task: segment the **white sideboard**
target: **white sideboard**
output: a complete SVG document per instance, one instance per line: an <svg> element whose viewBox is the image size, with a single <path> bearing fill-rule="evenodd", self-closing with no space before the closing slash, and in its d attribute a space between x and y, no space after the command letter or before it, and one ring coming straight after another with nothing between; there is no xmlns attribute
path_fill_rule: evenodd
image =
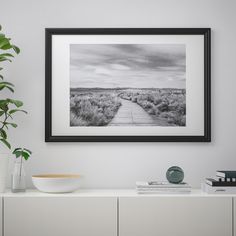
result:
<svg viewBox="0 0 236 236"><path fill-rule="evenodd" d="M3 215L2 202L2 197L0 197L0 236L2 236L3 230L2 222L3 224L3 217L2 219Z"/></svg>
<svg viewBox="0 0 236 236"><path fill-rule="evenodd" d="M234 236L236 236L236 197L234 197L233 206L233 222L234 220L233 225L233 230Z"/></svg>
<svg viewBox="0 0 236 236"><path fill-rule="evenodd" d="M198 190L194 191L190 194L141 195L136 193L135 190L81 190L75 193L65 194L47 194L32 190L25 193L14 194L12 193L5 193L0 196L3 200L3 206L0 200L0 218L3 217L0 221L0 236L40 236L44 235L57 236L147 236L168 236L172 235L177 236L236 236L234 229L236 226L236 218L233 213L236 212L236 195L209 195Z"/></svg>

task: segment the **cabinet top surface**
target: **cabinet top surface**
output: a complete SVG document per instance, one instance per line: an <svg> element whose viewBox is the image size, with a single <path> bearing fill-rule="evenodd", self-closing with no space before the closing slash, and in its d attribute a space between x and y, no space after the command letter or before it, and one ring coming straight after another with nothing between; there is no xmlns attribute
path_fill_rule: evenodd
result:
<svg viewBox="0 0 236 236"><path fill-rule="evenodd" d="M179 194L181 193L169 194L164 193L162 194L138 194L135 189L81 189L75 192L71 193L47 193L39 192L38 190L34 189L29 189L25 192L21 193L13 193L9 190L8 190L4 193L0 193L0 197L236 197L236 194L208 194L204 192L199 189L192 189L191 193Z"/></svg>

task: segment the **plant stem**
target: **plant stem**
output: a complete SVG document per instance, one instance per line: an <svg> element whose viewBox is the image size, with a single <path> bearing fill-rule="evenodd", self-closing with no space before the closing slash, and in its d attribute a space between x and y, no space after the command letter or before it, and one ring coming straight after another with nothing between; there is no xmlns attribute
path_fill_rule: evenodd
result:
<svg viewBox="0 0 236 236"><path fill-rule="evenodd" d="M19 180L19 188L20 190L21 182L22 168L22 160L23 162L22 157L21 155L20 165L20 169Z"/></svg>
<svg viewBox="0 0 236 236"><path fill-rule="evenodd" d="M7 112L3 113L5 114L5 117L1 128L0 129L1 130L3 130L6 125L5 124L5 123L7 120L8 119Z"/></svg>
<svg viewBox="0 0 236 236"><path fill-rule="evenodd" d="M21 156L20 169L20 179L21 177L22 172L21 174L22 171L22 162L23 164L22 156Z"/></svg>

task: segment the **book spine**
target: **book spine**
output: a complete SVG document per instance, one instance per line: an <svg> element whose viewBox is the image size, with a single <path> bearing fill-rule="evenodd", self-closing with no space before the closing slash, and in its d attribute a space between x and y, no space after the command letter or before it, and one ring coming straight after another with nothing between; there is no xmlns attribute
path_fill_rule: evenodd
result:
<svg viewBox="0 0 236 236"><path fill-rule="evenodd" d="M216 176L223 178L225 178L225 173L217 171L216 174Z"/></svg>
<svg viewBox="0 0 236 236"><path fill-rule="evenodd" d="M205 181L208 185L215 186L220 186L225 187L223 186L227 187L226 186L232 187L236 187L236 181L233 181L232 179L224 181L220 180L221 181L215 181L217 180L207 178Z"/></svg>
<svg viewBox="0 0 236 236"><path fill-rule="evenodd" d="M236 178L236 171L229 172L217 171L216 174L218 177L227 178Z"/></svg>
<svg viewBox="0 0 236 236"><path fill-rule="evenodd" d="M205 192L209 194L236 194L236 188L234 187L215 187L205 184L204 188L204 192Z"/></svg>

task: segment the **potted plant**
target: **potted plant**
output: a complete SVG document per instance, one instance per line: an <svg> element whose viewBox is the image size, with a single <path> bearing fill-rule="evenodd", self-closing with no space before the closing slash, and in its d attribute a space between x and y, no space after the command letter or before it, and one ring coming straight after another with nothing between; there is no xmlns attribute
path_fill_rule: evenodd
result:
<svg viewBox="0 0 236 236"><path fill-rule="evenodd" d="M1 95L0 104L0 141L4 146L11 150L11 145L8 139L8 128L17 128L17 124L14 121L14 117L15 113L20 112L27 113L26 111L21 109L23 102L19 100L14 99L7 97L3 99ZM11 39L5 36L2 32L2 28L0 25L0 93L2 93L7 89L10 93L14 93L14 85L11 83L5 80L3 74L2 75L3 66L5 62L11 62L15 55L19 54L20 50L18 47L11 43ZM0 192L3 192L5 187L5 181L7 169L8 161L7 154L2 154L3 149L1 144L0 151Z"/></svg>

